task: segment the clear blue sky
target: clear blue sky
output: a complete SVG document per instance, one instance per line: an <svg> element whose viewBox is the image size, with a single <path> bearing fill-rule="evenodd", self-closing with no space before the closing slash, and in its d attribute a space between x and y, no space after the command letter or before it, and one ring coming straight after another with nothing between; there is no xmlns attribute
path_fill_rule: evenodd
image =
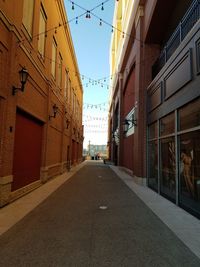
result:
<svg viewBox="0 0 200 267"><path fill-rule="evenodd" d="M109 58L110 44L112 32L111 32L112 28L102 23L102 26L99 26L100 20L96 18L91 13L91 18L87 19L83 16L78 19L78 25L75 20L69 24L74 45L80 73L95 80L110 76ZM83 123L85 126L85 134L84 147L86 147L90 139L92 144L106 144L107 140L107 123L105 120L107 113L104 109L108 108L108 105L102 105L101 108L89 107L86 105L83 111ZM95 105L108 102L108 92L109 78L105 81L103 80L97 85L90 83L88 79L84 78L83 82L84 94L83 102L86 103ZM111 24L112 24L115 0L110 0L103 5L104 9L102 12L101 6L94 10L92 12L103 20ZM72 10L72 4L69 0L64 0L66 8L68 19L69 20L76 17L85 12L85 11L74 5L74 10ZM105 1L103 0L75 0L74 3L83 7L87 10L90 10L99 4Z"/></svg>

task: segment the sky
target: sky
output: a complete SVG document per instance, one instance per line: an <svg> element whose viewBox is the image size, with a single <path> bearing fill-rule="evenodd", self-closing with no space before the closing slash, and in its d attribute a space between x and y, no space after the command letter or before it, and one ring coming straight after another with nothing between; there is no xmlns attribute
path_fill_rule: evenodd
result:
<svg viewBox="0 0 200 267"><path fill-rule="evenodd" d="M82 81L84 91L83 98L83 114L84 136L84 148L87 148L89 141L93 144L100 145L107 144L107 125L108 105L108 101L110 78L110 68L109 64L110 46L112 32L112 27L105 24L103 21L107 22L112 25L114 7L116 0L78 0L72 1L68 0L64 0L65 5L68 18L68 20L78 17L76 23L76 19L69 23L72 37ZM101 5L99 7L93 10L93 14L90 14L91 18L86 18L86 14L79 16L85 12L85 10L90 10L98 5ZM72 2L74 2L74 9L72 9ZM100 27L100 19L102 19L102 24ZM82 9L76 5L79 5L85 9Z"/></svg>

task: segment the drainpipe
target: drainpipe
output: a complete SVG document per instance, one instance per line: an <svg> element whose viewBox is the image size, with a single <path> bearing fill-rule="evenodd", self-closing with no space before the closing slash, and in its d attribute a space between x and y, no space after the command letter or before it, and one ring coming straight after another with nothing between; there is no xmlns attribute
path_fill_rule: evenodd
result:
<svg viewBox="0 0 200 267"><path fill-rule="evenodd" d="M118 160L118 165L122 166L123 164L123 152L122 154L123 148L123 75L121 72L119 75L119 143Z"/></svg>

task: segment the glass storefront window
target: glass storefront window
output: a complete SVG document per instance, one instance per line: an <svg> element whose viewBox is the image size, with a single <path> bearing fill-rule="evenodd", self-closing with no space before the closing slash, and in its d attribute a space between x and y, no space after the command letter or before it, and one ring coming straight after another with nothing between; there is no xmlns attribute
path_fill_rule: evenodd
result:
<svg viewBox="0 0 200 267"><path fill-rule="evenodd" d="M175 115L174 113L170 113L172 114L168 115L160 120L160 135L163 136L171 134L173 134L175 130Z"/></svg>
<svg viewBox="0 0 200 267"><path fill-rule="evenodd" d="M179 110L179 125L178 129L181 131L182 130L184 130L195 127L200 125L200 98L199 98L191 103L190 103Z"/></svg>
<svg viewBox="0 0 200 267"><path fill-rule="evenodd" d="M189 208L199 213L200 213L200 130L181 135L179 139L180 145L179 157L180 161L179 160L179 165L180 195L180 203Z"/></svg>
<svg viewBox="0 0 200 267"><path fill-rule="evenodd" d="M158 134L158 129L157 124L158 126L157 122L154 123L149 126L149 139L153 139L157 137L158 136L157 132Z"/></svg>
<svg viewBox="0 0 200 267"><path fill-rule="evenodd" d="M160 183L160 187L161 193L168 197L172 200L176 200L176 169L175 150L175 141L174 137L169 137L171 138L166 138L161 140L161 170L160 177L161 179Z"/></svg>
<svg viewBox="0 0 200 267"><path fill-rule="evenodd" d="M158 152L157 154L158 148L158 142L156 141L150 141L148 147L148 156L149 160L148 173L148 183L149 187L150 187L155 190L158 191Z"/></svg>

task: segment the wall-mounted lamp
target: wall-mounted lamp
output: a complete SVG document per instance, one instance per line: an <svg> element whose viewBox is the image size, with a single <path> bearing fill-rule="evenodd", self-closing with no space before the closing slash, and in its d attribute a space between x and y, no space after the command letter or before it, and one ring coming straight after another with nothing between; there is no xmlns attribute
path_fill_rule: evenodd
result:
<svg viewBox="0 0 200 267"><path fill-rule="evenodd" d="M130 125L133 126L137 126L137 121L134 117L130 120L131 119L125 119L123 125L123 127L125 134L128 130Z"/></svg>
<svg viewBox="0 0 200 267"><path fill-rule="evenodd" d="M58 108L56 104L54 104L52 108L53 108L53 115L49 115L49 120L52 118L56 118L56 115L58 111Z"/></svg>
<svg viewBox="0 0 200 267"><path fill-rule="evenodd" d="M70 122L67 118L66 123L66 128L68 129Z"/></svg>
<svg viewBox="0 0 200 267"><path fill-rule="evenodd" d="M21 84L21 88L16 88L14 85L12 88L12 95L15 95L15 93L17 90L21 90L23 93L25 85L28 77L29 75L28 71L24 68L26 67L23 67L19 72L20 80Z"/></svg>
<svg viewBox="0 0 200 267"><path fill-rule="evenodd" d="M116 142L117 143L119 139L120 135L119 137L119 133L118 129L112 132L112 142Z"/></svg>

